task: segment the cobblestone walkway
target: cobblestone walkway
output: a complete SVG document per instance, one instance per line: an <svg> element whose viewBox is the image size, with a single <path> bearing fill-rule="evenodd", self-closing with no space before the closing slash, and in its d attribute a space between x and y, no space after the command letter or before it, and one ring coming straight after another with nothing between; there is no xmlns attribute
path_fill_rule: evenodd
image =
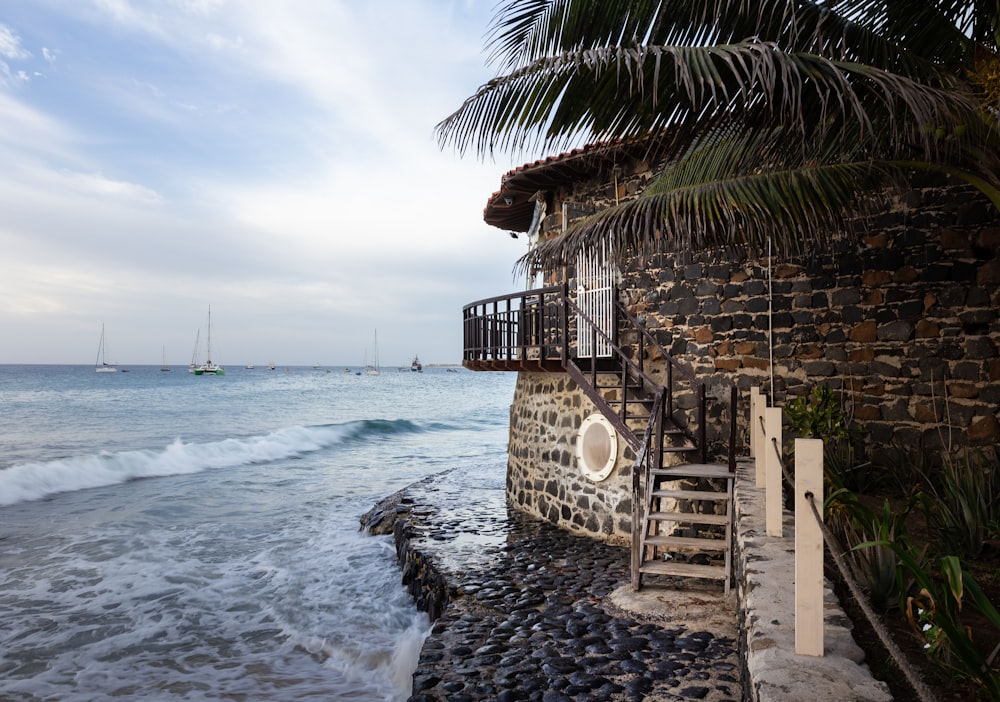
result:
<svg viewBox="0 0 1000 702"><path fill-rule="evenodd" d="M660 586L646 587L637 596L628 589L628 551L570 533L507 509L502 483L485 471L480 474L444 474L408 487L410 546L424 554L448 583L450 601L424 645L416 671L411 701L539 700L549 702L568 700L680 700L735 701L741 699L736 638L736 617L731 603L723 601L720 587L702 592Z"/></svg>

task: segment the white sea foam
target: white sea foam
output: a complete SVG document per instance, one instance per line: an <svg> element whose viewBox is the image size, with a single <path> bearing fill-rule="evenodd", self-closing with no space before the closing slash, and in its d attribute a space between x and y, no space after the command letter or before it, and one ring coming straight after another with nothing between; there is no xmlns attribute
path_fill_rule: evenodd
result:
<svg viewBox="0 0 1000 702"><path fill-rule="evenodd" d="M408 698L414 663L429 624L402 585L392 537L364 535L357 520L377 499L440 471L485 466L502 488L507 412L514 379L508 374L387 373L375 378L342 373L288 372L234 372L203 382L186 373L160 373L157 366L110 378L86 369L0 367L0 403L4 407L0 461L0 639L0 698L88 702L133 699L177 700L238 699L286 702L308 699L402 702Z"/></svg>
<svg viewBox="0 0 1000 702"><path fill-rule="evenodd" d="M113 485L136 479L195 473L211 469L230 468L285 459L331 447L363 430L367 422L354 422L345 425L313 427L294 427L282 429L267 435L205 443L186 443L178 439L164 448L113 452L103 451L97 454L71 457L52 461L19 463L0 471L0 506L44 498L53 494Z"/></svg>

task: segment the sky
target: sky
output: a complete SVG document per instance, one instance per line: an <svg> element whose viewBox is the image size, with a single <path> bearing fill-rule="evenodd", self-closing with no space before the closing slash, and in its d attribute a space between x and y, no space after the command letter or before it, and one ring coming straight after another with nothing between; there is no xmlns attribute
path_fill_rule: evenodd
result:
<svg viewBox="0 0 1000 702"><path fill-rule="evenodd" d="M0 16L0 363L95 363L103 324L109 361L121 364L189 364L199 338L203 355L211 306L212 360L221 364L360 365L377 338L382 365L407 365L416 353L426 363L460 363L462 305L524 287L512 271L526 244L482 222L483 208L506 172L526 159L501 154L493 160L438 147L433 128L494 74L483 49L494 0L4 0Z"/></svg>

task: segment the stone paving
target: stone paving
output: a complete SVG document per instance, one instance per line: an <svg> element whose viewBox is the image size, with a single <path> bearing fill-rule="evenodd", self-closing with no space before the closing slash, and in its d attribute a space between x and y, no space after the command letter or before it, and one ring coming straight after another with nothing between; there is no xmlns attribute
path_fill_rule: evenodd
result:
<svg viewBox="0 0 1000 702"><path fill-rule="evenodd" d="M396 545L420 555L422 576L444 582L448 600L425 642L414 677L412 702L495 700L589 700L679 700L736 701L742 698L734 598L724 599L718 583L701 587L675 581L646 586L637 594L629 589L628 549L580 537L507 508L501 469L443 473L407 488L388 508L396 515Z"/></svg>

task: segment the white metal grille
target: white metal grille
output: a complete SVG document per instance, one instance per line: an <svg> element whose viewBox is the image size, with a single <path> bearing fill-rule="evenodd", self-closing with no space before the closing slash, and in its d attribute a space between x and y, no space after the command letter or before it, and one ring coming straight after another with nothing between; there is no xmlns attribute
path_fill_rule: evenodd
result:
<svg viewBox="0 0 1000 702"><path fill-rule="evenodd" d="M613 300L615 281L615 271L608 255L606 245L579 253L577 265L577 303L582 311L610 338L614 338L614 309ZM608 357L612 355L610 343L599 335L596 340L596 347L592 349L593 338L588 324L578 317L578 357Z"/></svg>

